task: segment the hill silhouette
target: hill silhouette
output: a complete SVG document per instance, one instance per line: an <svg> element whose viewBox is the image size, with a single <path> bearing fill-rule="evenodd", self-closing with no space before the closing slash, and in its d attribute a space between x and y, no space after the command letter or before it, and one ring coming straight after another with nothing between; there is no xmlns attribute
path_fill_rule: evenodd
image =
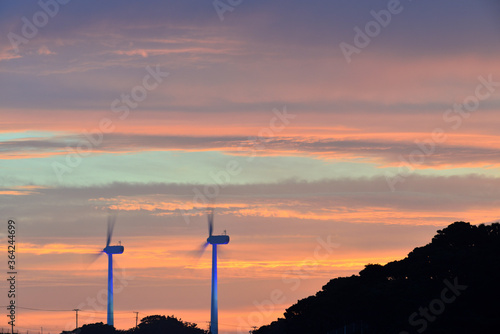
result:
<svg viewBox="0 0 500 334"><path fill-rule="evenodd" d="M414 249L405 259L391 262L385 265L369 264L357 275L332 279L314 295L301 300L287 309L283 317L252 332L255 334L333 334L348 333L379 334L386 333L397 334L430 333L434 334L487 333L500 333L500 223L475 226L465 222L456 222L437 232L429 244Z"/></svg>
<svg viewBox="0 0 500 334"><path fill-rule="evenodd" d="M182 321L173 316L166 317L162 315L152 315L143 318L136 328L132 328L128 330L117 330L112 326L102 323L86 324L79 328L72 331L63 331L62 334L154 334L208 334L208 331L198 328L196 324Z"/></svg>

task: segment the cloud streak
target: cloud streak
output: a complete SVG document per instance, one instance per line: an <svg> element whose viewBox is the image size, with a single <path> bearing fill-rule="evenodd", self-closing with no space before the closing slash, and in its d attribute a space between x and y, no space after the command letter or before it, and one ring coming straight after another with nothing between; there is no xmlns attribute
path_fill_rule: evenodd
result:
<svg viewBox="0 0 500 334"><path fill-rule="evenodd" d="M322 159L349 160L363 159L373 163L396 166L403 161L412 152L419 149L420 155L425 156L418 168L444 168L496 166L500 163L499 146L494 137L463 137L457 136L451 139L451 143L428 143L421 140L405 141L404 138L422 138L426 134L401 134L401 140L387 140L389 136L372 134L370 138L350 139L348 135L344 138L287 137L272 137L200 136L137 135L115 133L106 134L102 144L94 147L88 136L63 136L48 138L20 139L0 142L1 159L15 159L67 154L69 147L75 147L81 143L89 143L96 154L114 153L127 154L146 151L190 151L194 152L211 151L219 151L231 155L292 156L304 156L317 157ZM432 150L430 154L423 154Z"/></svg>

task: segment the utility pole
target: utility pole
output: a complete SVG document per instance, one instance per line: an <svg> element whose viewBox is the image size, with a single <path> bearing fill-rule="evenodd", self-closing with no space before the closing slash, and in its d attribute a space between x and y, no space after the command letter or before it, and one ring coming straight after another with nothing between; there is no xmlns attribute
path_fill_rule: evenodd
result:
<svg viewBox="0 0 500 334"><path fill-rule="evenodd" d="M139 312L134 312L136 311L132 312L136 314L136 327L135 325L136 329L138 325L138 316Z"/></svg>
<svg viewBox="0 0 500 334"><path fill-rule="evenodd" d="M76 325L75 329L79 328L78 327L78 311L80 311L80 309L74 309L72 310L76 312Z"/></svg>

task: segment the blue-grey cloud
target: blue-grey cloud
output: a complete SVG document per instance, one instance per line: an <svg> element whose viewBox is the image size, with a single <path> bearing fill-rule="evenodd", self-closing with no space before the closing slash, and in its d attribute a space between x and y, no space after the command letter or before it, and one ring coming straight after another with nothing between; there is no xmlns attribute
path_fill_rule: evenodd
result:
<svg viewBox="0 0 500 334"><path fill-rule="evenodd" d="M259 155L306 156L333 159L346 160L363 158L381 164L393 163L405 165L412 165L416 168L447 165L454 166L467 166L472 164L495 165L500 163L500 156L496 147L481 147L476 144L470 145L461 145L436 142L428 138L424 139L416 138L414 142L396 140L392 141L376 139L320 139L312 137L275 137L271 138L236 136L180 136L158 135L136 135L113 133L104 135L99 139L97 135L65 136L46 138L4 141L0 143L0 153L5 156L16 155L27 158L37 153L64 154L68 152L67 147L75 149L82 147L84 151L96 154L140 152L144 150L155 151L183 150L188 151L203 151L210 150L227 152L225 154L248 155L252 156Z"/></svg>

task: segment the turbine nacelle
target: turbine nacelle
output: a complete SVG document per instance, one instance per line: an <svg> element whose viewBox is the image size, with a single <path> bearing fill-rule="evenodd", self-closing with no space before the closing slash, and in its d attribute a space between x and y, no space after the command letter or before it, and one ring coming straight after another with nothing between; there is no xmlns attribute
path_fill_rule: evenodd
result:
<svg viewBox="0 0 500 334"><path fill-rule="evenodd" d="M103 250L106 254L122 254L124 251L124 247L120 245L111 246L107 245Z"/></svg>
<svg viewBox="0 0 500 334"><path fill-rule="evenodd" d="M228 244L230 240L230 237L227 235L212 235L207 238L207 243L214 245L221 244Z"/></svg>

